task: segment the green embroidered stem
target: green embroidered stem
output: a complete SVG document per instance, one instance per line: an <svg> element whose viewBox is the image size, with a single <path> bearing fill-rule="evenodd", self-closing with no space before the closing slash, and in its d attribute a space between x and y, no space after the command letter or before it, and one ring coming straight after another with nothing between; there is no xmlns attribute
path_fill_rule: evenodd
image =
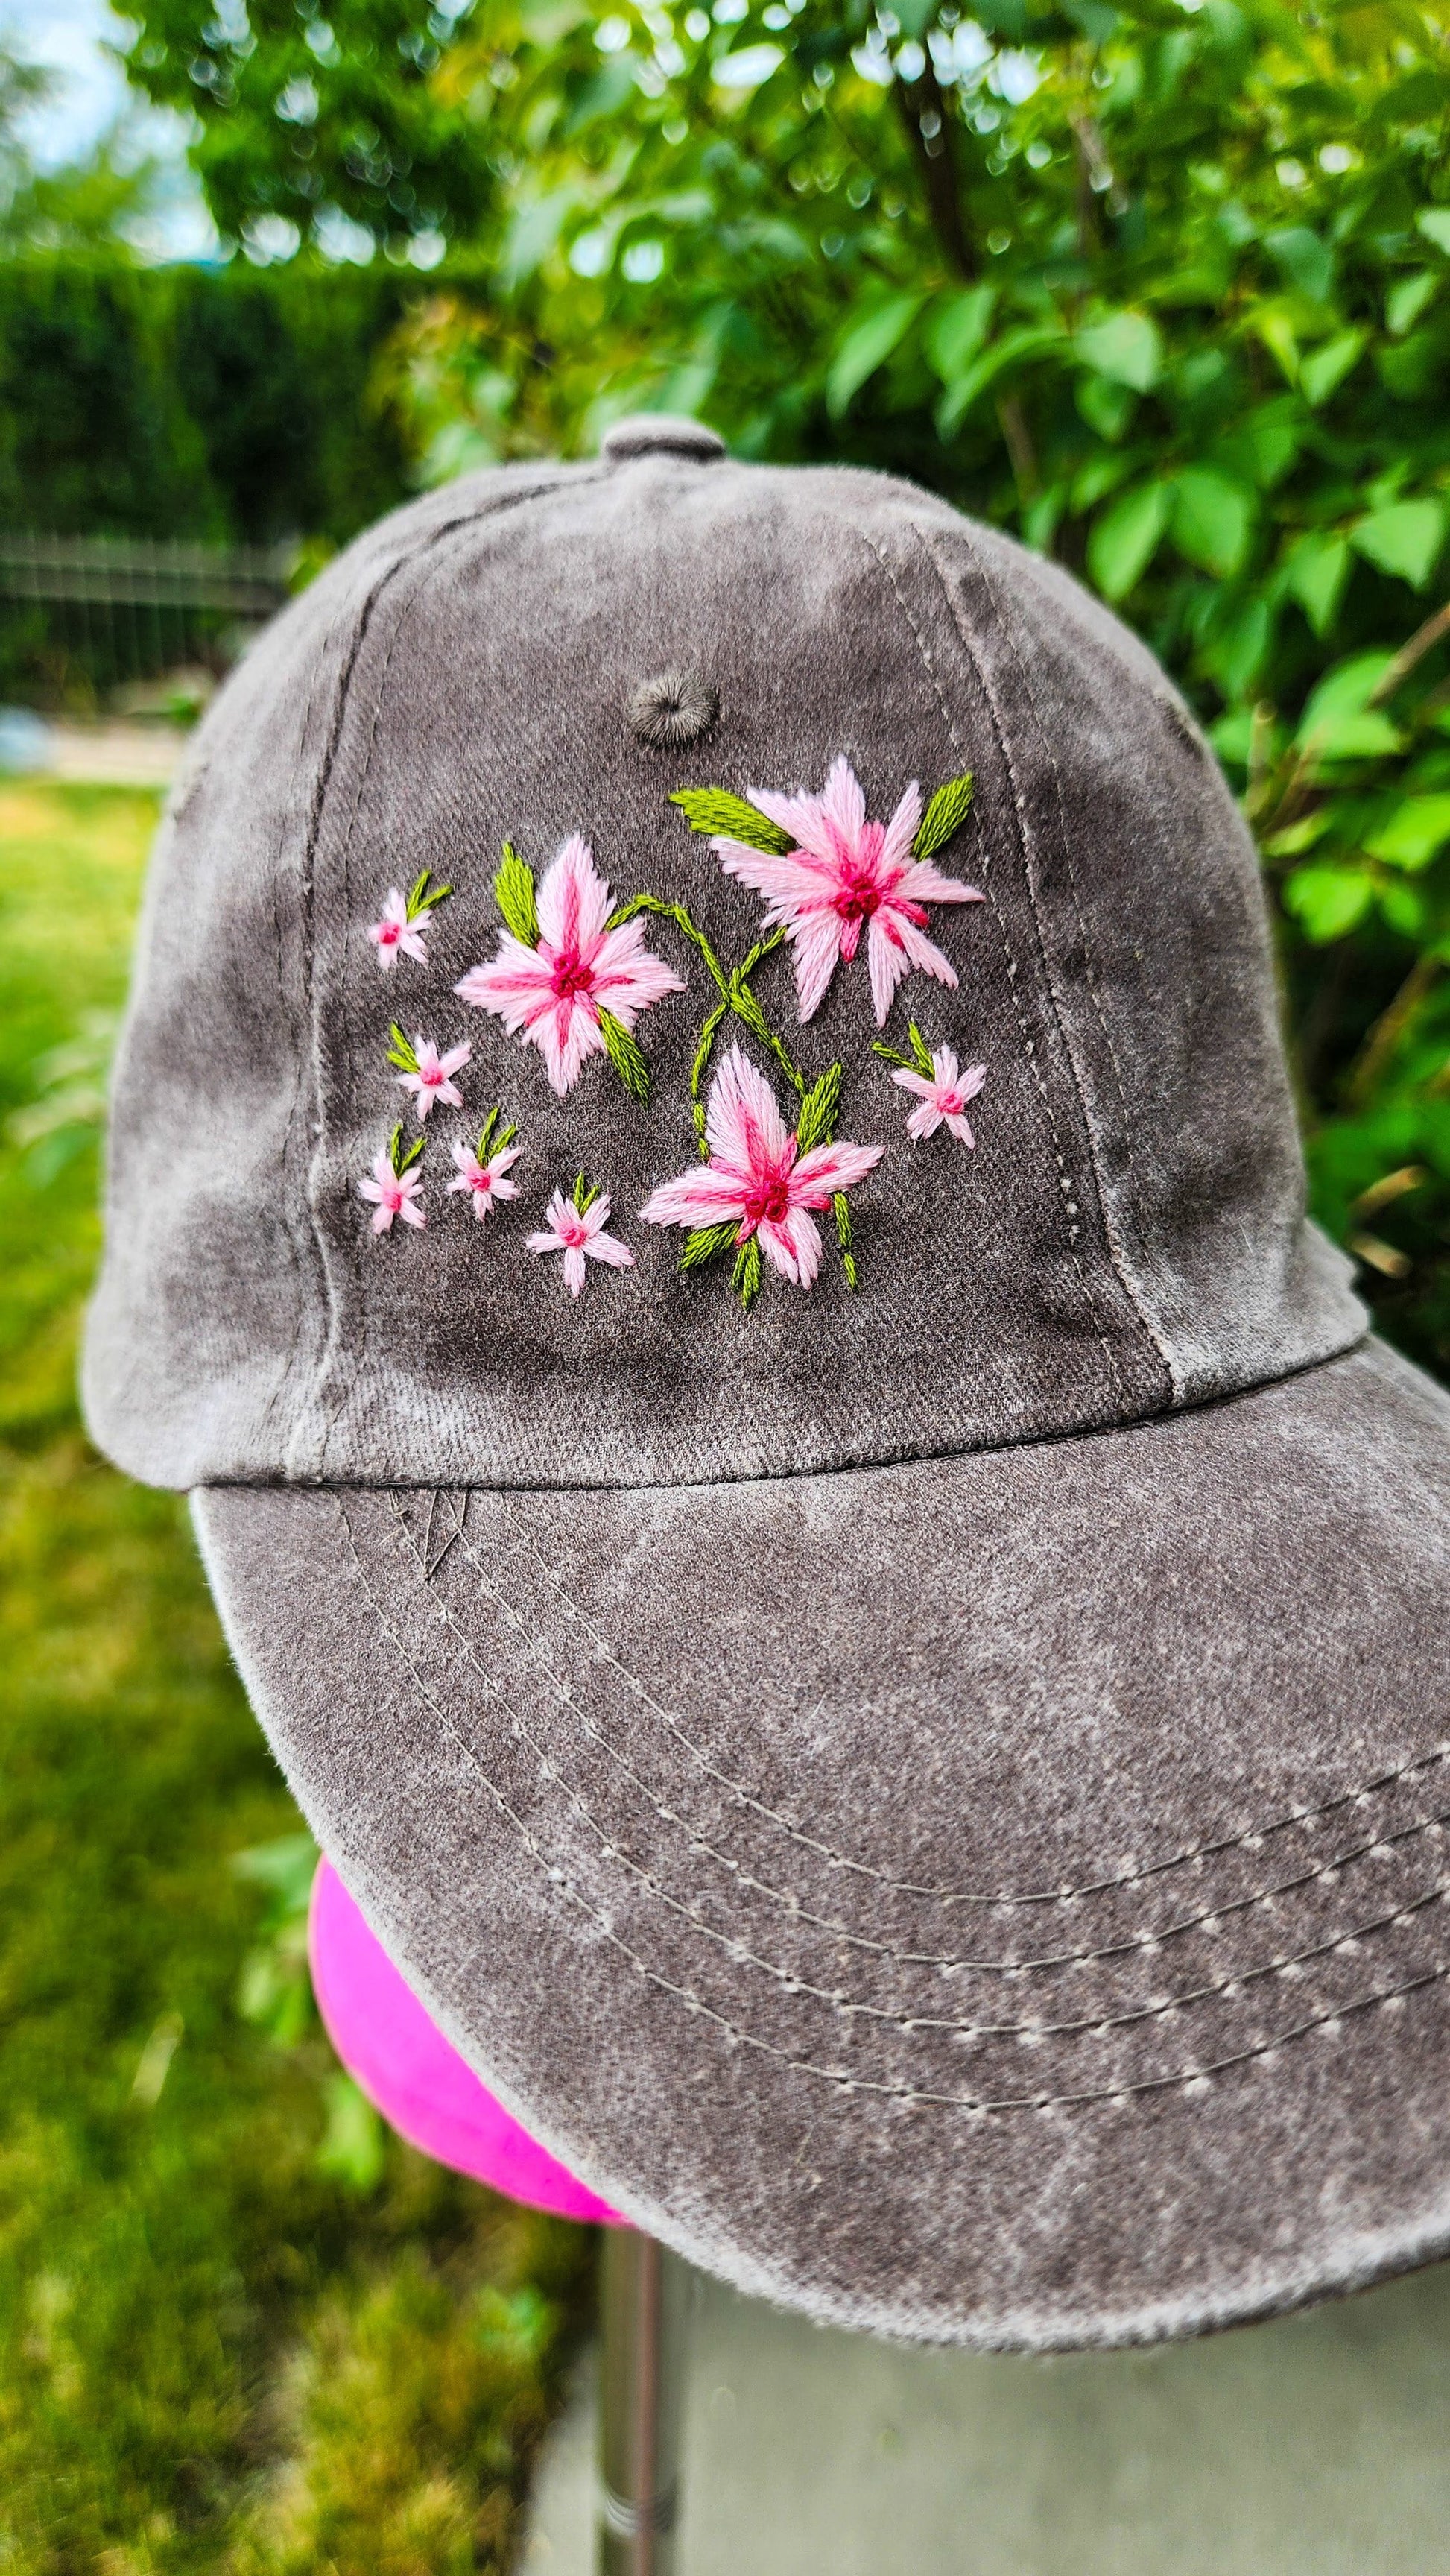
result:
<svg viewBox="0 0 1450 2576"><path fill-rule="evenodd" d="M706 1130L706 1111L701 1095L702 1082L715 1036L727 1013L728 1004L721 1000L706 1020L691 1069L690 1083L692 1110L700 1155L708 1160L709 1149Z"/></svg>
<svg viewBox="0 0 1450 2576"><path fill-rule="evenodd" d="M601 1194L600 1186L591 1184L587 1188L585 1172L581 1170L577 1175L572 1194L573 1203L580 1216L584 1215Z"/></svg>
<svg viewBox="0 0 1450 2576"><path fill-rule="evenodd" d="M758 809L732 792L716 788L672 790L670 798L684 813L691 829L697 833L724 836L771 855L782 855L793 847L790 834L769 820Z"/></svg>
<svg viewBox="0 0 1450 2576"><path fill-rule="evenodd" d="M453 885L446 883L430 887L431 869L424 868L416 879L406 898L405 913L408 922L412 923L420 914L435 910L454 893Z"/></svg>
<svg viewBox="0 0 1450 2576"><path fill-rule="evenodd" d="M424 1137L420 1134L404 1152L402 1148L403 1126L399 1121L392 1132L388 1149L389 1160L395 1177L401 1179L422 1154L424 1146Z"/></svg>
<svg viewBox="0 0 1450 2576"><path fill-rule="evenodd" d="M761 1256L757 1236L752 1234L738 1250L732 1278L732 1287L738 1292L743 1310L748 1313L759 1291L762 1274Z"/></svg>
<svg viewBox="0 0 1450 2576"><path fill-rule="evenodd" d="M759 964L780 946L786 934L782 925L757 942L740 965L727 976L711 944L684 906L642 892L629 899L610 916L608 928L616 928L643 911L673 920L700 953L720 995L723 1008L713 1011L704 1028L692 1073L692 1092L697 1136L703 1144L704 1124L699 1095L711 1047L726 1010L733 1011L771 1053L798 1095L805 1095L806 1079L767 1022L747 980Z"/></svg>
<svg viewBox="0 0 1450 2576"><path fill-rule="evenodd" d="M847 1198L845 1192L836 1192L832 1204L835 1216L838 1244L841 1252L843 1268L848 1286L854 1292L857 1286L857 1268L852 1248L852 1229Z"/></svg>
<svg viewBox="0 0 1450 2576"><path fill-rule="evenodd" d="M493 881L495 898L507 928L525 947L536 949L540 941L533 870L519 858L510 843L504 842L501 863Z"/></svg>
<svg viewBox="0 0 1450 2576"><path fill-rule="evenodd" d="M386 1061L401 1072L416 1074L419 1068L417 1055L410 1041L396 1022L391 1022L389 1030L390 1043L386 1051Z"/></svg>
<svg viewBox="0 0 1450 2576"><path fill-rule="evenodd" d="M927 807L912 844L912 856L918 860L928 859L951 838L965 819L971 803L973 791L973 773L967 772L946 782L935 791Z"/></svg>

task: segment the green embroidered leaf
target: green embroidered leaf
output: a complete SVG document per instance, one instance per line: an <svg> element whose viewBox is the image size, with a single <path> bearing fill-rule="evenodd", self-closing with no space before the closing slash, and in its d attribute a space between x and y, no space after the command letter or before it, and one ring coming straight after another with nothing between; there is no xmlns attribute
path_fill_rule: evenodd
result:
<svg viewBox="0 0 1450 2576"><path fill-rule="evenodd" d="M761 1286L762 1267L758 1237L754 1234L739 1248L731 1284L739 1295L743 1310L748 1312Z"/></svg>
<svg viewBox="0 0 1450 2576"><path fill-rule="evenodd" d="M706 1227L692 1229L687 1236L680 1264L681 1272L694 1269L730 1250L735 1243L738 1230L737 1222L733 1220Z"/></svg>
<svg viewBox="0 0 1450 2576"><path fill-rule="evenodd" d="M912 1021L908 1032L917 1070L930 1079L935 1077L935 1067L932 1055L918 1026Z"/></svg>
<svg viewBox="0 0 1450 2576"><path fill-rule="evenodd" d="M966 817L973 794L973 773L967 772L946 782L938 788L930 800L913 842L913 856L920 861L931 857L958 829Z"/></svg>
<svg viewBox="0 0 1450 2576"><path fill-rule="evenodd" d="M386 1051L386 1061L404 1073L416 1073L418 1069L418 1060L412 1044L397 1023L393 1021L390 1025L389 1034L391 1043Z"/></svg>
<svg viewBox="0 0 1450 2576"><path fill-rule="evenodd" d="M721 834L768 854L781 855L793 846L789 834L773 823L747 801L721 788L673 790L669 799L682 809L693 831L705 834Z"/></svg>
<svg viewBox="0 0 1450 2576"><path fill-rule="evenodd" d="M525 946L535 949L540 941L533 870L520 860L510 844L503 844L502 862L494 878L494 894L507 928Z"/></svg>
<svg viewBox="0 0 1450 2576"><path fill-rule="evenodd" d="M796 1130L798 1151L803 1156L818 1145L831 1142L839 1107L843 1068L839 1062L830 1068L807 1094L802 1102Z"/></svg>
<svg viewBox="0 0 1450 2576"><path fill-rule="evenodd" d="M649 1092L649 1077L646 1062L632 1035L615 1015L601 1005L598 1011L599 1022L610 1062L627 1090L638 1100L647 1101Z"/></svg>
<svg viewBox="0 0 1450 2576"><path fill-rule="evenodd" d="M431 870L425 868L416 879L406 899L405 912L409 922L414 921L421 912L434 909L446 900L454 890L451 884L442 884L430 889Z"/></svg>
<svg viewBox="0 0 1450 2576"><path fill-rule="evenodd" d="M389 1141L388 1157L395 1176L401 1178L422 1153L425 1139L420 1134L404 1153L402 1150L403 1127L400 1121L394 1127Z"/></svg>
<svg viewBox="0 0 1450 2576"><path fill-rule="evenodd" d="M836 1192L832 1201L843 1268L848 1286L853 1292L857 1285L857 1268L852 1250L852 1231L848 1202L844 1192Z"/></svg>
<svg viewBox="0 0 1450 2576"><path fill-rule="evenodd" d="M601 1194L600 1185L594 1184L586 1186L586 1174L581 1170L577 1175L572 1195L574 1206L580 1215L585 1214Z"/></svg>
<svg viewBox="0 0 1450 2576"><path fill-rule="evenodd" d="M741 969L737 968L731 975L730 984L731 1005L737 1014L758 1038L769 1047L773 1045L772 1035L761 1008Z"/></svg>

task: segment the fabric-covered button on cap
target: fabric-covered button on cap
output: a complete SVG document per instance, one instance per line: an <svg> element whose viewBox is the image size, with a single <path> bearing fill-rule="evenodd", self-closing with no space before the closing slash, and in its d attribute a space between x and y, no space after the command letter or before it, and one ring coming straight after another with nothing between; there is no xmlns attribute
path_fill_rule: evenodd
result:
<svg viewBox="0 0 1450 2576"><path fill-rule="evenodd" d="M713 430L693 419L667 415L643 414L629 417L613 425L603 440L601 453L607 464L619 464L657 451L682 456L701 462L712 461L726 454L724 442Z"/></svg>

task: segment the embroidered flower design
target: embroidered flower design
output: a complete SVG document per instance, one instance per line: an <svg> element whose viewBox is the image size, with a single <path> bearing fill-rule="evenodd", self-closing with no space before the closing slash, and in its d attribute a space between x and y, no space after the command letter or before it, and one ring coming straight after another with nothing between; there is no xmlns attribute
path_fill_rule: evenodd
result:
<svg viewBox="0 0 1450 2576"><path fill-rule="evenodd" d="M491 1110L474 1148L458 1143L451 1150L459 1175L447 1184L447 1193L470 1193L475 1220L484 1221L495 1202L513 1199L518 1195L517 1184L507 1176L523 1149L510 1143L518 1130L511 1124L494 1140L500 1112L497 1107Z"/></svg>
<svg viewBox="0 0 1450 2576"><path fill-rule="evenodd" d="M445 1106L462 1107L462 1096L451 1077L470 1061L472 1049L467 1041L441 1055L435 1044L419 1034L411 1043L396 1023L391 1024L387 1061L398 1068L398 1086L413 1095L420 1126L425 1122L435 1101Z"/></svg>
<svg viewBox="0 0 1450 2576"><path fill-rule="evenodd" d="M878 1026L884 1026L897 985L914 968L954 988L959 979L947 956L924 934L929 905L981 901L981 892L928 865L928 854L958 827L970 798L970 779L955 780L937 792L924 818L919 787L911 782L887 824L868 819L863 790L844 754L834 761L821 796L750 789L744 812L758 811L784 846L762 849L757 833L727 829L711 833L723 869L767 898L764 927L783 926L793 948L799 1019L803 1024L816 1013L839 961L852 962L865 929L872 997Z"/></svg>
<svg viewBox="0 0 1450 2576"><path fill-rule="evenodd" d="M360 1197L374 1205L372 1232L378 1236L391 1230L395 1217L414 1229L424 1229L427 1215L420 1199L421 1175L411 1168L424 1150L421 1136L404 1152L402 1148L402 1123L394 1127L389 1146L375 1158L371 1176L358 1184Z"/></svg>
<svg viewBox="0 0 1450 2576"><path fill-rule="evenodd" d="M771 1086L735 1044L727 1052L712 1084L705 1122L709 1160L656 1189L641 1213L646 1222L695 1229L686 1257L689 1266L730 1244L744 1248L754 1242L784 1278L808 1290L817 1276L823 1251L813 1214L865 1179L881 1158L883 1146L820 1142L802 1151L805 1106L797 1133L788 1134ZM748 1286L749 1270L742 1264L738 1285ZM832 1094L839 1091L838 1067Z"/></svg>
<svg viewBox="0 0 1450 2576"><path fill-rule="evenodd" d="M563 844L535 893L532 871L506 846L494 887L506 925L495 958L471 970L454 988L464 1000L501 1018L508 1030L541 1049L551 1087L561 1097L568 1093L590 1055L607 1053L629 1088L643 1097L648 1078L632 1032L638 1014L672 992L686 989L680 976L646 948L640 921L611 922L611 889L595 868L589 845L577 834Z"/></svg>
<svg viewBox="0 0 1450 2576"><path fill-rule="evenodd" d="M916 1023L910 1024L911 1060L876 1042L873 1050L897 1067L890 1079L918 1097L918 1105L906 1118L907 1131L919 1142L930 1137L943 1122L969 1148L974 1147L974 1134L965 1114L966 1106L980 1093L986 1078L986 1065L975 1065L962 1072L955 1052L946 1045L930 1051Z"/></svg>
<svg viewBox="0 0 1450 2576"><path fill-rule="evenodd" d="M380 919L369 928L367 936L377 947L380 965L385 972L392 972L400 952L426 964L427 950L423 934L429 926L434 912L454 891L447 883L430 889L431 870L423 870L406 896L397 886L388 890Z"/></svg>
<svg viewBox="0 0 1450 2576"><path fill-rule="evenodd" d="M527 1237L528 1248L538 1255L562 1252L564 1285L575 1300L585 1286L587 1260L601 1261L616 1268L633 1266L634 1256L622 1242L605 1231L611 1208L610 1198L596 1187L585 1188L585 1175L580 1172L571 1197L556 1189L546 1209L547 1229L534 1232Z"/></svg>

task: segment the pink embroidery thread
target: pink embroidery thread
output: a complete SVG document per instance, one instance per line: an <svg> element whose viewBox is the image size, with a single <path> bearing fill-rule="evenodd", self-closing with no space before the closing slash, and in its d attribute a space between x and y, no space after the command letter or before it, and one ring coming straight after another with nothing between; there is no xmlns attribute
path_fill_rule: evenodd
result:
<svg viewBox="0 0 1450 2576"><path fill-rule="evenodd" d="M431 870L422 870L406 897L398 887L389 888L380 919L369 928L367 936L377 946L380 967L391 973L401 952L426 965L427 950L423 934L430 925L434 911L452 894L452 886L445 884L430 888Z"/></svg>
<svg viewBox="0 0 1450 2576"><path fill-rule="evenodd" d="M712 1082L707 1114L709 1160L656 1189L641 1213L647 1223L690 1227L699 1260L732 1242L746 1258L737 1262L736 1284L748 1306L758 1285L760 1250L785 1279L808 1290L818 1274L822 1252L821 1238L810 1211L822 1211L872 1172L885 1148L847 1143L815 1143L802 1150L802 1133L788 1134L771 1086L736 1045L730 1046Z"/></svg>
<svg viewBox="0 0 1450 2576"><path fill-rule="evenodd" d="M582 1171L577 1177L572 1195L567 1198L561 1189L554 1192L546 1209L547 1229L534 1232L527 1237L528 1248L539 1256L562 1252L563 1284L576 1301L585 1285L588 1259L618 1268L633 1266L634 1256L622 1242L604 1230L611 1211L611 1199L596 1186L586 1187Z"/></svg>
<svg viewBox="0 0 1450 2576"><path fill-rule="evenodd" d="M447 1194L469 1193L475 1220L484 1221L495 1202L511 1200L518 1195L518 1185L507 1177L523 1149L511 1143L518 1130L513 1124L504 1128L495 1141L495 1132L501 1113L497 1106L491 1110L473 1149L459 1142L450 1149L459 1174L446 1185Z"/></svg>
<svg viewBox="0 0 1450 2576"><path fill-rule="evenodd" d="M391 1025L387 1061L398 1068L398 1086L413 1096L420 1126L425 1123L435 1101L447 1106L463 1107L462 1096L451 1077L469 1062L473 1050L466 1041L444 1055L420 1033L411 1043L396 1022Z"/></svg>
<svg viewBox="0 0 1450 2576"><path fill-rule="evenodd" d="M877 1042L873 1050L897 1067L890 1079L918 1097L918 1105L906 1118L907 1131L919 1142L929 1138L943 1122L969 1149L975 1146L974 1134L965 1114L966 1107L980 1093L986 1078L986 1065L977 1064L962 1072L955 1052L945 1045L930 1051L918 1027L912 1022L909 1032L914 1062Z"/></svg>
<svg viewBox="0 0 1450 2576"><path fill-rule="evenodd" d="M747 845L727 832L711 835L723 869L767 898L764 926L782 925L793 947L799 1019L803 1025L815 1014L840 961L851 962L866 929L869 975L877 1025L884 1026L897 985L914 968L955 989L959 979L947 956L924 935L928 904L980 902L981 891L949 877L912 852L925 836L919 785L910 783L887 824L867 820L864 793L845 755L834 760L821 796L750 789L747 799L791 844L778 854Z"/></svg>
<svg viewBox="0 0 1450 2576"><path fill-rule="evenodd" d="M375 1207L371 1228L376 1237L390 1231L395 1218L420 1231L426 1224L426 1213L420 1199L421 1175L412 1169L423 1149L423 1138L417 1137L405 1153L402 1149L402 1123L395 1126L388 1147L376 1157L370 1177L358 1183L359 1195Z"/></svg>
<svg viewBox="0 0 1450 2576"><path fill-rule="evenodd" d="M535 894L532 873L507 845L494 887L506 923L495 958L472 969L454 988L464 1000L499 1017L510 1032L539 1047L555 1094L566 1096L591 1054L607 1054L627 1086L643 1097L648 1075L632 1034L637 1016L670 993L686 989L682 978L645 947L642 923L611 921L611 889L595 867L589 845L576 833L562 845Z"/></svg>

